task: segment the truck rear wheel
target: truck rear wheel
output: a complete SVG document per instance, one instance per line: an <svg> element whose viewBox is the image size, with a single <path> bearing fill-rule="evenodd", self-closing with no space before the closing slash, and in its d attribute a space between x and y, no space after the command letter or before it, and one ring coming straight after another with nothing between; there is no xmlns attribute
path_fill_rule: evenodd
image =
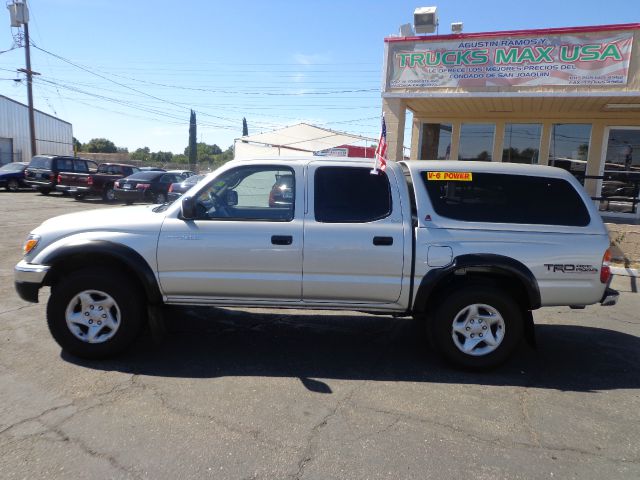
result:
<svg viewBox="0 0 640 480"><path fill-rule="evenodd" d="M117 354L129 346L140 330L144 312L145 296L127 278L116 271L105 268L82 269L65 276L61 282L53 286L47 307L47 320L50 331L57 343L66 351L78 357L90 359L106 358Z"/></svg>
<svg viewBox="0 0 640 480"><path fill-rule="evenodd" d="M472 285L451 293L446 296L432 318L430 324L432 340L436 347L446 359L459 366L472 369L489 369L503 363L512 353L522 337L523 327L522 309L507 293L496 288Z"/></svg>

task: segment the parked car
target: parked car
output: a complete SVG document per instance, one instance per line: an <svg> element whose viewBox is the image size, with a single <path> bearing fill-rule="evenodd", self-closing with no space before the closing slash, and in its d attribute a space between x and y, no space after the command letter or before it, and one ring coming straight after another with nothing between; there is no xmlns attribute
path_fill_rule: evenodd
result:
<svg viewBox="0 0 640 480"><path fill-rule="evenodd" d="M78 200L88 196L101 196L104 201L111 201L115 200L115 195L114 184L116 180L129 176L139 171L137 167L125 164L109 163L103 163L98 166L96 173L63 172L58 175L57 190L70 193Z"/></svg>
<svg viewBox="0 0 640 480"><path fill-rule="evenodd" d="M294 180L293 175L276 175L276 181L272 187L269 197L269 206L272 207L287 205L291 205L293 201L293 192Z"/></svg>
<svg viewBox="0 0 640 480"><path fill-rule="evenodd" d="M45 195L56 189L58 179L58 175L62 172L69 172L92 173L97 170L97 163L83 158L65 156L39 155L32 158L25 172L25 183Z"/></svg>
<svg viewBox="0 0 640 480"><path fill-rule="evenodd" d="M196 175L196 173L192 171L188 170L169 170L168 173L172 173L178 175L181 179L186 179L192 176Z"/></svg>
<svg viewBox="0 0 640 480"><path fill-rule="evenodd" d="M139 170L142 171L165 171L167 170L158 167L146 166L142 166L144 167L139 167Z"/></svg>
<svg viewBox="0 0 640 480"><path fill-rule="evenodd" d="M24 180L25 176L24 172L28 165L28 162L14 162L3 165L0 169L0 188L3 187L7 190L15 192L20 188L28 188L28 186Z"/></svg>
<svg viewBox="0 0 640 480"><path fill-rule="evenodd" d="M181 182L171 184L171 185L168 191L168 201L172 202L174 201L205 177L205 175L193 175L184 180Z"/></svg>
<svg viewBox="0 0 640 480"><path fill-rule="evenodd" d="M130 176L115 182L115 196L117 200L120 200L129 205L136 202L166 203L168 191L172 183L176 183L181 179L175 174L162 171L140 171Z"/></svg>

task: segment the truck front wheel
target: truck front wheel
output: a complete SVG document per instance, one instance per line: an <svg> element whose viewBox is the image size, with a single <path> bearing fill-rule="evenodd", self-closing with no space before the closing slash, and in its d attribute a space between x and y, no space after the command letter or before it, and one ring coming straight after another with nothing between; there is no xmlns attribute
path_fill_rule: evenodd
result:
<svg viewBox="0 0 640 480"><path fill-rule="evenodd" d="M472 285L451 293L445 297L430 321L431 335L435 345L445 358L459 366L472 369L487 369L499 365L509 357L521 339L523 330L523 317L521 307L513 301L508 293L495 288Z"/></svg>
<svg viewBox="0 0 640 480"><path fill-rule="evenodd" d="M144 310L145 296L127 278L116 271L105 268L79 270L65 276L63 280L53 286L47 308L47 322L52 335L62 349L78 357L90 359L106 358L121 352L134 340L140 330Z"/></svg>

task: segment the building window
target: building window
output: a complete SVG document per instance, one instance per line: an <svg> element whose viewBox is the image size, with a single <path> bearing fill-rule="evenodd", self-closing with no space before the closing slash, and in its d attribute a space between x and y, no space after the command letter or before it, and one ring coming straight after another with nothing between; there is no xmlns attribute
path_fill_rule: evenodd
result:
<svg viewBox="0 0 640 480"><path fill-rule="evenodd" d="M601 193L600 210L604 211L634 214L638 212L638 203L640 195L640 129L611 128L609 132L606 150L604 175Z"/></svg>
<svg viewBox="0 0 640 480"><path fill-rule="evenodd" d="M591 131L591 124L553 124L551 134L549 156L549 165L561 168L567 170L583 181L586 170Z"/></svg>
<svg viewBox="0 0 640 480"><path fill-rule="evenodd" d="M420 158L427 160L448 160L450 156L452 129L452 124L428 123L424 123L422 128L422 143L420 153Z"/></svg>
<svg viewBox="0 0 640 480"><path fill-rule="evenodd" d="M505 124L504 145L502 159L503 162L515 163L534 164L539 163L538 159L542 126L541 124Z"/></svg>
<svg viewBox="0 0 640 480"><path fill-rule="evenodd" d="M459 147L459 160L492 161L493 146L495 133L495 124L486 123L486 124L479 123L473 124L468 123L461 125L461 129Z"/></svg>

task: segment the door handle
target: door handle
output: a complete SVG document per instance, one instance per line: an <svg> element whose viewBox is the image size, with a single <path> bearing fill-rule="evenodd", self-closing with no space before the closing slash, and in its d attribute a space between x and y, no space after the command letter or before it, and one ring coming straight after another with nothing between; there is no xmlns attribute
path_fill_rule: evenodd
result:
<svg viewBox="0 0 640 480"><path fill-rule="evenodd" d="M293 236L283 235L273 235L271 238L271 243L275 245L291 245L293 240Z"/></svg>
<svg viewBox="0 0 640 480"><path fill-rule="evenodd" d="M388 246L393 245L393 237L381 236L375 236L373 239L373 245L380 246Z"/></svg>

